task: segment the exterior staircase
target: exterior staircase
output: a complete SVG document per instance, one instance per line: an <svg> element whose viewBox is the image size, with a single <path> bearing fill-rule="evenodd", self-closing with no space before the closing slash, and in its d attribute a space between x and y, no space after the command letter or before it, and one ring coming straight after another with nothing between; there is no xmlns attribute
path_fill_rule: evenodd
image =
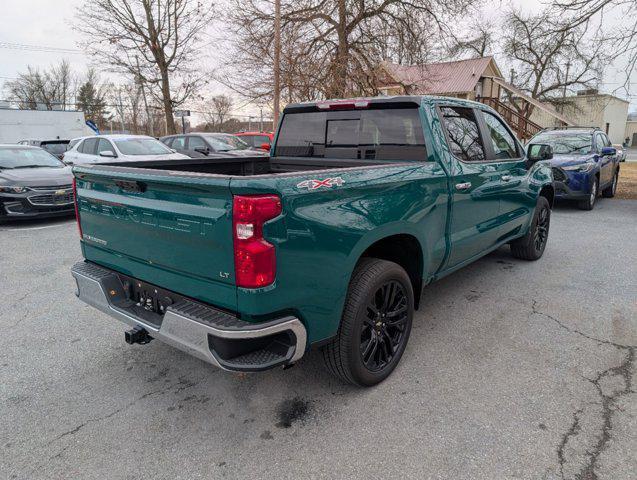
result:
<svg viewBox="0 0 637 480"><path fill-rule="evenodd" d="M533 122L503 102L498 99L484 97L479 99L479 101L491 107L500 114L514 131L520 140L525 141L529 140L534 135L543 129L541 126Z"/></svg>

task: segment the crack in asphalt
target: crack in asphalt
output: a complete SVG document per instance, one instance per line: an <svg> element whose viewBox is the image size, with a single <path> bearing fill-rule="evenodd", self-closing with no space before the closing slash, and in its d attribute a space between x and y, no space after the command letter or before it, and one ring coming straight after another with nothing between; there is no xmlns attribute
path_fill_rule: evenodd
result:
<svg viewBox="0 0 637 480"><path fill-rule="evenodd" d="M569 327L553 316L537 309L537 300L533 300L532 309L532 313L542 316L551 320L563 329L567 331L581 336L587 339L603 344L609 345L615 347L619 349L625 349L636 348L636 346L630 345L625 345L594 337L575 329Z"/></svg>
<svg viewBox="0 0 637 480"><path fill-rule="evenodd" d="M102 421L112 417L120 412L129 408L138 402L150 396L157 394L166 393L168 389L162 389L147 393L119 408L103 416L88 419L74 428L63 433L46 443L46 447L67 436L74 435L88 425L94 423Z"/></svg>
<svg viewBox="0 0 637 480"><path fill-rule="evenodd" d="M569 441L571 437L575 436L580 433L581 428L579 422L579 417L583 412L582 408L573 413L573 422L571 426L567 432L563 435L560 443L557 450L559 465L560 463L560 473L562 478L564 478L564 467L566 460L564 454L564 450Z"/></svg>
<svg viewBox="0 0 637 480"><path fill-rule="evenodd" d="M601 453L607 449L609 441L611 440L612 418L618 407L616 403L619 398L630 393L634 393L632 389L632 370L635 357L635 347L626 347L627 354L623 362L619 366L611 367L597 375L596 379L588 379L596 388L601 400L603 425L601 433L596 444L591 452L587 452L588 462L585 466L575 478L583 480L594 480L598 479L596 472L597 462ZM616 391L611 395L604 394L600 382L604 377L618 375L624 382L624 388Z"/></svg>
<svg viewBox="0 0 637 480"><path fill-rule="evenodd" d="M551 320L561 328L569 332L598 343L611 346L627 353L620 365L611 367L597 374L594 379L583 377L594 386L599 397L602 410L601 415L602 425L596 443L591 451L586 451L587 462L574 477L577 480L598 480L597 468L600 455L607 449L612 436L612 418L618 409L617 402L623 396L635 393L632 387L632 374L635 357L635 350L637 346L620 344L591 336L580 331L569 327L553 316L537 309L537 301L533 299L532 308L532 314L540 315ZM558 460L562 479L565 479L564 470L566 460L564 452L571 438L577 436L581 430L580 417L583 413L583 409L578 409L573 415L573 421L570 428L562 437L557 449ZM621 379L624 385L623 389L615 389L612 394L605 394L600 382L605 378L617 377Z"/></svg>
<svg viewBox="0 0 637 480"><path fill-rule="evenodd" d="M190 381L180 377L178 382L168 387L148 392L141 396L120 407L105 415L89 419L69 430L57 436L44 445L49 446L65 437L75 435L88 425L102 421L111 418L119 413L128 409L137 403L151 396L164 394L174 389L174 393L177 394L187 389L198 385L201 381ZM69 444L54 455L48 458L51 460L58 458L69 448Z"/></svg>

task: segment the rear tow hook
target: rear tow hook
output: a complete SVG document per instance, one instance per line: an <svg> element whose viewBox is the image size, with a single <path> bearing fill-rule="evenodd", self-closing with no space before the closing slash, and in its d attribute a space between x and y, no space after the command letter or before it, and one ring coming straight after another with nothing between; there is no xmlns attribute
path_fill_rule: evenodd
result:
<svg viewBox="0 0 637 480"><path fill-rule="evenodd" d="M149 335L148 331L141 327L137 326L132 329L125 332L125 339L126 343L131 344L147 344L154 338Z"/></svg>

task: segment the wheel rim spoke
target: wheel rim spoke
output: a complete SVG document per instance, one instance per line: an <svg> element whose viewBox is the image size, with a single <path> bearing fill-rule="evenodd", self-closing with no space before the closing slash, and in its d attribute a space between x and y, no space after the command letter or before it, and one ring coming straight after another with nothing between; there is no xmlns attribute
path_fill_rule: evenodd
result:
<svg viewBox="0 0 637 480"><path fill-rule="evenodd" d="M377 337L373 334L366 345L363 354L363 361L367 366L373 358L378 346L378 341Z"/></svg>
<svg viewBox="0 0 637 480"><path fill-rule="evenodd" d="M408 298L405 293L405 287L397 281L390 280L378 288L367 305L361 331L360 346L360 352L363 363L370 371L379 371L391 364L404 339L407 322L409 317Z"/></svg>
<svg viewBox="0 0 637 480"><path fill-rule="evenodd" d="M544 207L538 214L538 219L534 233L533 237L534 245L537 251L541 250L548 237L549 211Z"/></svg>

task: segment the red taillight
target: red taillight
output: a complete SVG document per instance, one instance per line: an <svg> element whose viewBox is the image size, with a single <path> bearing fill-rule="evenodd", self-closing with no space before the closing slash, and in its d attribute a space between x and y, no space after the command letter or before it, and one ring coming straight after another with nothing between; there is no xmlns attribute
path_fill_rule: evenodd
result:
<svg viewBox="0 0 637 480"><path fill-rule="evenodd" d="M73 178L72 184L73 188L73 194L74 200L75 214L78 228L79 232L80 238L83 238L83 235L80 220L78 204L77 190L76 179L74 176Z"/></svg>
<svg viewBox="0 0 637 480"><path fill-rule="evenodd" d="M267 221L273 219L281 213L281 199L275 195L254 195L250 196L233 196L233 225L235 276L237 286L245 288L258 288L272 284L276 276L276 260L275 247L263 238L263 224Z"/></svg>

